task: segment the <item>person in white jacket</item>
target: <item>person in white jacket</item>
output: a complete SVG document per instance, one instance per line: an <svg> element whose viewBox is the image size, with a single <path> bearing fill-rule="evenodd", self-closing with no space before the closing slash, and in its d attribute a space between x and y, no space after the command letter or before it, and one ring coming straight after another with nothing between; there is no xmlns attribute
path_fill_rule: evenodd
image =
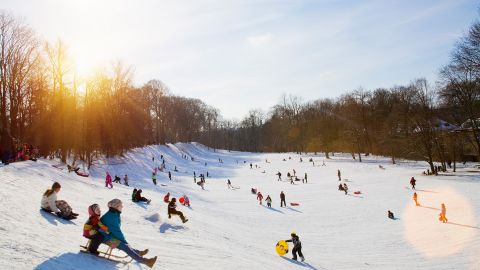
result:
<svg viewBox="0 0 480 270"><path fill-rule="evenodd" d="M74 213L71 208L66 201L61 200L57 201L57 193L61 190L61 185L57 182L55 182L50 189L46 190L42 196L41 205L42 209L48 212L52 212L56 214L60 217L66 219L72 219L76 218L79 214Z"/></svg>

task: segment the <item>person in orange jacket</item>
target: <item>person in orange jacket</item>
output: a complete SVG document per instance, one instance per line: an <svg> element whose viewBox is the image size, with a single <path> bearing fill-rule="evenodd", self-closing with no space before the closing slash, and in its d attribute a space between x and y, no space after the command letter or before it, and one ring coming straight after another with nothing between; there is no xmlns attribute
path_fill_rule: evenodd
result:
<svg viewBox="0 0 480 270"><path fill-rule="evenodd" d="M420 206L420 205L417 200L418 198L418 196L416 192L414 192L413 197L414 203L415 201L416 206Z"/></svg>
<svg viewBox="0 0 480 270"><path fill-rule="evenodd" d="M440 216L439 219L442 223L444 223L448 222L448 219L446 217L446 208L444 203L442 203L441 207L442 209L440 214L438 215Z"/></svg>

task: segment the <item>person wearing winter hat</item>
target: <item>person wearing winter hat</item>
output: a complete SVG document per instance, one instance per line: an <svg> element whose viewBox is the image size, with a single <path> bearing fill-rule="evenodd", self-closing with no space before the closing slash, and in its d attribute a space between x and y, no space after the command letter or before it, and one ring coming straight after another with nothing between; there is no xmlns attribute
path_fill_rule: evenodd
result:
<svg viewBox="0 0 480 270"><path fill-rule="evenodd" d="M148 259L143 257L148 251L148 249L141 251L131 248L126 240L120 227L121 223L120 215L123 209L123 204L121 200L117 199L114 199L108 202L109 211L102 216L101 222L109 228L110 233L105 235L104 236L104 243L108 244L111 248L117 248L123 251L135 260L146 265L151 268L155 263L157 259L157 256Z"/></svg>
<svg viewBox="0 0 480 270"><path fill-rule="evenodd" d="M172 198L168 206L168 217L171 218L171 215L179 215L179 216L184 224L185 223L189 220L187 219L186 219L181 211L176 210L176 198Z"/></svg>
<svg viewBox="0 0 480 270"><path fill-rule="evenodd" d="M305 260L301 250L302 248L301 242L299 239L298 235L294 232L291 233L291 238L290 240L286 240L286 242L293 242L294 248L293 246L292 252L293 256L292 260L297 260L297 252L300 257L302 262Z"/></svg>
<svg viewBox="0 0 480 270"><path fill-rule="evenodd" d="M104 237L103 237L102 233L107 234L109 233L108 229L100 220L101 210L99 204L93 204L88 207L89 218L84 226L83 236L91 240L90 245L86 248L89 252L97 256L99 253L97 250L99 246L103 241Z"/></svg>

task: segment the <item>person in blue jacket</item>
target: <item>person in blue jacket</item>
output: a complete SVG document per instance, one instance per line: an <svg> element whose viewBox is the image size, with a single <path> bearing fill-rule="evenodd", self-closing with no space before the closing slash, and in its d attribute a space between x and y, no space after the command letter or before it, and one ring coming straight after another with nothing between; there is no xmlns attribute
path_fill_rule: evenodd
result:
<svg viewBox="0 0 480 270"><path fill-rule="evenodd" d="M141 256L145 255L148 251L148 249L141 251L131 248L124 236L122 232L120 227L121 223L120 215L123 208L123 204L121 200L117 199L112 199L108 204L109 210L101 217L101 221L104 225L108 227L110 234L104 234L104 243L105 243L113 248L117 248L123 251L128 255L137 261L146 265L152 268L156 261L157 256L148 259Z"/></svg>

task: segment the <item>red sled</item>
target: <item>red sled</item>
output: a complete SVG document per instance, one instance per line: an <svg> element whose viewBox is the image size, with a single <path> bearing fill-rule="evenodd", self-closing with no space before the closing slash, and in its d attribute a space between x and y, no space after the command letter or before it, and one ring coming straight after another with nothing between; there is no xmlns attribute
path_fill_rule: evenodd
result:
<svg viewBox="0 0 480 270"><path fill-rule="evenodd" d="M291 202L290 205L293 206L299 206L299 203L295 203Z"/></svg>
<svg viewBox="0 0 480 270"><path fill-rule="evenodd" d="M362 194L361 191L356 191L353 193L357 195Z"/></svg>
<svg viewBox="0 0 480 270"><path fill-rule="evenodd" d="M76 174L83 177L88 177L89 175L89 174L78 172Z"/></svg>

